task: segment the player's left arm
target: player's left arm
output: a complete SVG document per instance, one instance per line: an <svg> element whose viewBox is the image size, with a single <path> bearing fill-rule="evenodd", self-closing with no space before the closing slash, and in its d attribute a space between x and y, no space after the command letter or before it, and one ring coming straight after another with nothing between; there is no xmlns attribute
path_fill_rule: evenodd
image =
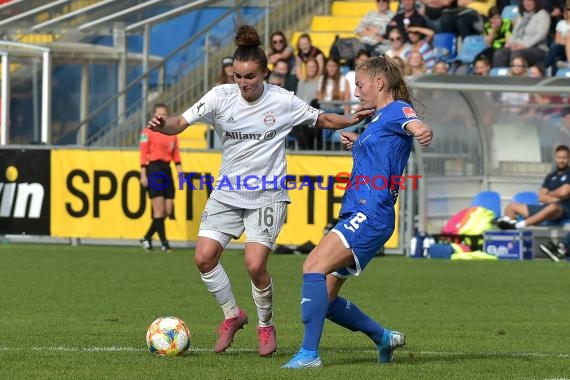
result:
<svg viewBox="0 0 570 380"><path fill-rule="evenodd" d="M404 128L409 133L413 135L420 145L425 147L429 145L433 137L433 132L431 128L420 120L413 120L406 124Z"/></svg>

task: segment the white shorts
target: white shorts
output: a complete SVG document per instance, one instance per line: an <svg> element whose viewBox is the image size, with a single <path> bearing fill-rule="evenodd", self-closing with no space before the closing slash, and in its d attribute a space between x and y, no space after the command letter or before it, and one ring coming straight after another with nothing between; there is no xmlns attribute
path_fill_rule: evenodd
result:
<svg viewBox="0 0 570 380"><path fill-rule="evenodd" d="M282 201L266 205L256 209L246 209L240 208L223 203L209 197L202 215L198 236L208 237L218 241L224 248L232 238L238 239L245 230L246 242L255 242L263 244L271 249L285 222L287 207L287 202Z"/></svg>

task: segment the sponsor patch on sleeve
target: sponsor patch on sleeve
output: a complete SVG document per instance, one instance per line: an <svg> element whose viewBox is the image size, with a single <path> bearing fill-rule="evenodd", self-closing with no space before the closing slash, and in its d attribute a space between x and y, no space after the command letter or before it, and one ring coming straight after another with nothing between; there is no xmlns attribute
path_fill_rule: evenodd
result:
<svg viewBox="0 0 570 380"><path fill-rule="evenodd" d="M147 133L143 133L145 132L141 133L140 138L140 142L143 143L141 142L146 142L148 141L148 137Z"/></svg>
<svg viewBox="0 0 570 380"><path fill-rule="evenodd" d="M406 118L415 118L417 117L416 113L414 109L410 107L403 107L402 110Z"/></svg>

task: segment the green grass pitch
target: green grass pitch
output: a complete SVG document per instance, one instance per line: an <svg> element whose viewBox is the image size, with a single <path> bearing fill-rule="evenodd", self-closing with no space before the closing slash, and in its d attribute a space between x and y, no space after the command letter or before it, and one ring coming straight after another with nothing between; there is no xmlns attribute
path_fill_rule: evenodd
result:
<svg viewBox="0 0 570 380"><path fill-rule="evenodd" d="M394 364L377 365L374 346L365 335L351 333L327 321L321 345L322 368L297 371L280 368L298 348L302 337L299 300L303 255L273 255L269 262L274 281L275 318L279 349L270 359L257 356L256 314L241 252L225 251L222 261L230 277L239 305L249 313L250 324L238 332L231 349L224 354L214 354L212 350L222 313L203 285L193 263L193 250L179 249L170 254L144 252L140 248L79 246L2 244L0 249L0 379L44 378L71 379L159 379L163 378L236 379L462 379L570 379L570 262L556 264L546 260L518 262L458 262L387 257L374 259L361 277L349 280L342 294L389 328L397 329L406 333L407 345L396 352ZM187 356L168 358L155 357L146 349L145 334L148 326L156 317L173 314L186 321L191 331L191 351Z"/></svg>

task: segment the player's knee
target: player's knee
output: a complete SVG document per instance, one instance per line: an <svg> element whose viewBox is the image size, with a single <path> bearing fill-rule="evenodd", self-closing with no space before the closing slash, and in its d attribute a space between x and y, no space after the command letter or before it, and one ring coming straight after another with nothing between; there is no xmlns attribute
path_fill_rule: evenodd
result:
<svg viewBox="0 0 570 380"><path fill-rule="evenodd" d="M319 267L320 261L318 260L316 255L312 255L310 254L305 261L303 265L303 273L317 273L321 272L321 268Z"/></svg>
<svg viewBox="0 0 570 380"><path fill-rule="evenodd" d="M207 273L213 270L216 266L218 262L215 256L208 254L204 251L196 250L194 257L194 261L196 266L201 273Z"/></svg>
<svg viewBox="0 0 570 380"><path fill-rule="evenodd" d="M262 262L254 261L247 261L245 264L247 271L251 279L257 279L265 275L267 271L266 265Z"/></svg>

